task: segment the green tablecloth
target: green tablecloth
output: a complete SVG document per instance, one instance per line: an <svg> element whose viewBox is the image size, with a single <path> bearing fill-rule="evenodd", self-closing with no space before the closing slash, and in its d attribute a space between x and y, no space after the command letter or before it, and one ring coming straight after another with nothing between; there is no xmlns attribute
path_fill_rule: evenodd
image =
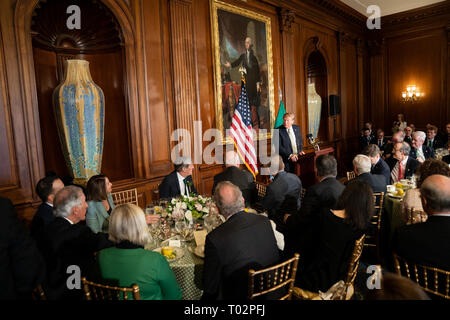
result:
<svg viewBox="0 0 450 320"><path fill-rule="evenodd" d="M190 251L188 247L195 248L195 241L189 241L184 248L184 253L183 257L174 261L169 263L175 275L176 279L182 290L182 300L199 300L203 294L202 285L202 277L204 260L198 257ZM154 249L154 246L150 246L145 249Z"/></svg>
<svg viewBox="0 0 450 320"><path fill-rule="evenodd" d="M387 217L388 222L389 220L389 234L388 243L391 244L394 233L397 228L405 225L405 221L402 218L401 212L402 208L401 206L402 202L402 199L392 197L388 195L385 201L385 210Z"/></svg>

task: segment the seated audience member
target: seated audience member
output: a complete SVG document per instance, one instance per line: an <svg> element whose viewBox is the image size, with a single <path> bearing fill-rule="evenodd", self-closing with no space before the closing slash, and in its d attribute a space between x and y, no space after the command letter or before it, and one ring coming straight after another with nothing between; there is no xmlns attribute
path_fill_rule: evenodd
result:
<svg viewBox="0 0 450 320"><path fill-rule="evenodd" d="M426 136L424 132L422 131L417 131L413 133L412 146L410 157L422 163L426 160L424 159L434 158L435 154L433 149L425 145L424 144L424 143Z"/></svg>
<svg viewBox="0 0 450 320"><path fill-rule="evenodd" d="M383 154L384 160L386 160L393 157L393 151L394 145L395 143L404 142L404 139L405 135L404 131L398 131L393 134L393 135L390 142L389 143L385 145Z"/></svg>
<svg viewBox="0 0 450 320"><path fill-rule="evenodd" d="M406 122L403 114L398 114L397 116L397 120L393 122L393 133L394 133L399 130L402 131L403 131L406 126L407 126L407 122Z"/></svg>
<svg viewBox="0 0 450 320"><path fill-rule="evenodd" d="M390 176L391 174L390 169L387 163L382 159L380 150L377 145L373 144L371 144L363 150L363 154L369 157L371 161L371 165L372 164L370 173L374 175L382 175L385 177L387 186L389 183L390 185Z"/></svg>
<svg viewBox="0 0 450 320"><path fill-rule="evenodd" d="M109 217L114 207L114 203L111 195L112 189L112 184L106 175L95 175L90 178L87 184L87 199L88 207L86 215L86 225L95 233L101 232L106 233L108 232Z"/></svg>
<svg viewBox="0 0 450 320"><path fill-rule="evenodd" d="M411 178L414 174L417 168L420 164L417 160L413 159L409 156L411 150L410 146L405 142L400 143L396 143L394 146L394 157L386 161L391 169L391 183L393 184L403 179Z"/></svg>
<svg viewBox="0 0 450 320"><path fill-rule="evenodd" d="M315 213L320 209L325 207L326 208L333 209L335 206L339 197L344 190L345 186L336 179L337 173L337 161L332 155L321 155L316 158L316 166L315 166L318 183L308 188L303 199L302 205L298 213L292 215L286 214L284 218L287 225L296 224L296 221L301 217L307 217Z"/></svg>
<svg viewBox="0 0 450 320"><path fill-rule="evenodd" d="M413 129L409 126L408 126L404 129L405 135L404 141L407 142L412 148L412 139Z"/></svg>
<svg viewBox="0 0 450 320"><path fill-rule="evenodd" d="M377 145L380 151L383 151L385 146L387 143L387 138L384 137L384 131L381 129L380 128L377 132L377 136L373 138L372 139L370 143L370 144L374 144Z"/></svg>
<svg viewBox="0 0 450 320"><path fill-rule="evenodd" d="M371 140L376 138L375 132L373 128L373 123L371 121L367 121L364 123L364 127L369 128L370 130L370 134Z"/></svg>
<svg viewBox="0 0 450 320"><path fill-rule="evenodd" d="M370 135L371 132L369 128L363 128L362 131L362 135L360 136L359 143L359 150L362 150L370 144L372 139Z"/></svg>
<svg viewBox="0 0 450 320"><path fill-rule="evenodd" d="M98 259L102 278L107 281L117 286L129 287L133 284L138 284L140 291L140 298L143 300L179 300L182 296L182 292L173 272L165 257L159 253L149 250L145 250L144 247L150 240L148 229L144 213L141 208L133 204L123 204L116 207L111 214L109 229L109 239L114 243L114 247L107 248L100 251L98 255Z"/></svg>
<svg viewBox="0 0 450 320"><path fill-rule="evenodd" d="M401 204L402 206L402 217L405 222L409 221L408 220L409 213L413 208L420 211L424 211L423 210L422 204L420 196L420 188L424 180L430 176L436 174L445 176L450 177L450 169L448 165L442 161L437 160L433 159L426 159L418 168L416 172L417 176L416 188L407 190ZM422 222L421 219L417 219L417 217L415 222Z"/></svg>
<svg viewBox="0 0 450 320"><path fill-rule="evenodd" d="M448 150L449 154L443 157L442 160L443 161L447 163L448 164L450 164L450 141L448 141L446 145Z"/></svg>
<svg viewBox="0 0 450 320"><path fill-rule="evenodd" d="M168 199L178 197L182 195L184 196L188 196L192 193L197 194L196 190L193 183L192 174L194 167L190 158L186 157L179 157L175 162L175 170L167 176L166 176L162 182L159 186L159 193L160 199Z"/></svg>
<svg viewBox="0 0 450 320"><path fill-rule="evenodd" d="M413 130L411 131L414 132L416 131L416 128L414 124L412 123L410 125L409 123L409 127Z"/></svg>
<svg viewBox="0 0 450 320"><path fill-rule="evenodd" d="M355 156L353 160L353 165L354 171L356 175L356 180L365 182L369 184L372 188L374 192L382 192L386 193L386 179L383 175L375 174L370 174L372 164L370 158L365 155L360 154Z"/></svg>
<svg viewBox="0 0 450 320"><path fill-rule="evenodd" d="M44 228L54 219L53 208L53 203L56 193L64 187L63 181L55 175L47 176L39 180L36 186L36 192L42 201L35 214L31 223L30 228L30 234L37 242Z"/></svg>
<svg viewBox="0 0 450 320"><path fill-rule="evenodd" d="M44 229L43 244L39 247L43 248L43 254L46 261L48 286L47 295L49 299L61 299L70 298L81 299L82 291L77 289L68 290L67 283L69 275L67 272L68 267L74 265L79 267L81 272L81 276L85 276L91 279L96 279L98 274L94 257L94 253L106 247L112 246L111 244L103 233L94 234L90 228L78 222L85 221L86 210L88 205L85 200L85 196L81 188L74 186L67 186L60 190L56 195L54 201L54 207L55 219Z"/></svg>
<svg viewBox="0 0 450 320"><path fill-rule="evenodd" d="M426 293L418 284L414 282L410 279L390 272L386 272L381 276L380 287L379 289L368 290L365 300L430 300L429 296Z"/></svg>
<svg viewBox="0 0 450 320"><path fill-rule="evenodd" d="M294 251L299 253L302 258L299 262L295 286L314 292L320 291L325 292L338 281L345 279L355 242L367 229L374 212L373 192L371 187L365 182L352 180L348 184L339 198L336 209L322 209L315 214L309 225L302 225L303 232L298 233Z"/></svg>
<svg viewBox="0 0 450 320"><path fill-rule="evenodd" d="M246 207L249 207L255 203L257 199L257 191L256 186L253 175L248 171L240 169L240 160L239 156L236 152L232 151L227 151L225 160L226 164L226 169L225 171L214 176L214 182L212 192L213 196L214 194L215 188L219 182L225 181L229 181L240 188L244 198Z"/></svg>
<svg viewBox="0 0 450 320"><path fill-rule="evenodd" d="M27 300L31 299L31 294L34 288L38 285L42 285L45 277L45 266L44 261L37 248L35 242L29 235L28 232L22 222L18 217L11 201L6 198L0 198L0 289L0 300Z"/></svg>
<svg viewBox="0 0 450 320"><path fill-rule="evenodd" d="M298 176L284 171L284 165L281 156L273 156L271 159L270 172L274 178L267 188L266 193L262 201L262 206L268 213L268 217L275 222L279 231L284 233L285 229L284 218L284 214L290 211L290 213L294 213L301 207L301 197L302 183Z"/></svg>
<svg viewBox="0 0 450 320"><path fill-rule="evenodd" d="M205 257L203 269L203 300L245 299L248 292L248 270L252 268L258 270L279 263L279 255L276 241L270 221L264 216L245 212L242 194L238 187L227 181L219 183L216 188L214 198L220 214L227 220L207 235L205 245Z"/></svg>
<svg viewBox="0 0 450 320"><path fill-rule="evenodd" d="M444 143L437 134L438 130L436 126L432 125L430 125L427 129L425 144L427 146L433 149L434 150L444 147Z"/></svg>
<svg viewBox="0 0 450 320"><path fill-rule="evenodd" d="M421 200L424 211L428 214L428 218L426 222L404 226L397 229L394 235L393 244L394 252L406 259L419 264L439 268L445 270L450 271L450 210L450 178L442 175L432 175L425 179L420 188Z"/></svg>

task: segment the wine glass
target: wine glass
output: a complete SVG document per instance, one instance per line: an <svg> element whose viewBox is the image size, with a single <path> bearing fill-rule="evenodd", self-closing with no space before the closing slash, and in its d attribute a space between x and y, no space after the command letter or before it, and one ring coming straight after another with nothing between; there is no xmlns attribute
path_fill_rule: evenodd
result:
<svg viewBox="0 0 450 320"><path fill-rule="evenodd" d="M175 230L176 230L178 234L182 235L184 228L185 230L187 226L185 221L184 220L180 220L175 223Z"/></svg>
<svg viewBox="0 0 450 320"><path fill-rule="evenodd" d="M155 207L152 205L147 205L145 209L145 214L155 214Z"/></svg>

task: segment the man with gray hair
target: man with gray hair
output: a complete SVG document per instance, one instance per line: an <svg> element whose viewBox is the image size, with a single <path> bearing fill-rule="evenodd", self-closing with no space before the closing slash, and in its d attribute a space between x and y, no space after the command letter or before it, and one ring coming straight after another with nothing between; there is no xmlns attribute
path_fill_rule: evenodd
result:
<svg viewBox="0 0 450 320"><path fill-rule="evenodd" d="M256 186L253 175L248 171L240 169L240 159L238 154L234 151L227 151L226 154L225 161L226 167L225 171L214 176L214 181L212 191L213 196L218 183L224 181L229 181L238 186L242 193L245 201L245 206L248 207L252 206L257 200L257 191Z"/></svg>
<svg viewBox="0 0 450 320"><path fill-rule="evenodd" d="M192 174L194 167L190 158L184 156L176 159L174 163L174 171L165 177L161 184L159 186L159 195L160 199L170 199L181 195L188 196L192 194L196 195L197 193L193 183Z"/></svg>
<svg viewBox="0 0 450 320"><path fill-rule="evenodd" d="M367 155L357 154L353 160L353 165L356 176L355 180L363 181L369 184L372 188L374 192L382 192L386 193L386 187L387 185L385 177L383 175L375 174L370 174L372 164L370 159Z"/></svg>
<svg viewBox="0 0 450 320"><path fill-rule="evenodd" d="M207 235L205 245L205 258L203 270L203 283L204 291L202 300L242 300L246 299L248 290L248 270L252 268L257 270L277 264L280 258L274 233L269 220L264 216L245 212L242 194L239 188L228 181L223 181L217 185L214 196L216 204L221 215L227 220Z"/></svg>
<svg viewBox="0 0 450 320"><path fill-rule="evenodd" d="M413 176L417 168L420 164L418 161L410 157L411 148L408 143L404 142L394 143L394 156L386 161L391 169L391 183L393 184L403 179L407 179Z"/></svg>
<svg viewBox="0 0 450 320"><path fill-rule="evenodd" d="M421 163L423 163L426 159L431 158L435 158L435 154L433 149L425 145L424 142L426 138L426 136L425 132L421 131L415 131L412 135L412 147L413 147L410 154L411 158L415 159Z"/></svg>
<svg viewBox="0 0 450 320"><path fill-rule="evenodd" d="M62 189L55 195L54 204L54 212L55 218L45 229L41 247L47 266L47 273L48 285L47 294L49 299L81 299L82 293L78 277L73 277L71 281L69 277L78 271L81 272L80 276L85 276L91 279L98 278L94 256L94 253L104 248L112 246L112 243L107 239L107 235L102 233L93 233L90 228L78 222L85 221L86 211L88 205L86 201L85 196L81 188L74 186L67 186ZM71 272L68 272L70 266L74 266Z"/></svg>
<svg viewBox="0 0 450 320"><path fill-rule="evenodd" d="M419 264L450 271L450 178L442 175L432 175L425 179L420 188L421 199L424 210L428 216L426 222L404 226L397 229L394 239L394 252L406 259Z"/></svg>
<svg viewBox="0 0 450 320"><path fill-rule="evenodd" d="M392 136L391 141L386 144L384 148L384 151L383 156L385 160L393 158L394 152L393 150L396 143L404 142L405 134L406 133L402 130L397 130Z"/></svg>

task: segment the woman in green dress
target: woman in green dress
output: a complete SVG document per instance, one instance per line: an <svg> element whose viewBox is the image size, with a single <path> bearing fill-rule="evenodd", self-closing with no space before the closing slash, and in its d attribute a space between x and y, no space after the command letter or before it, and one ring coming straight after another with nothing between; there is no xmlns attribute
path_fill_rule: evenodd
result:
<svg viewBox="0 0 450 320"><path fill-rule="evenodd" d="M144 249L145 244L150 240L147 224L143 210L137 206L132 204L124 204L116 207L111 214L109 226L109 239L116 244L114 246L100 251L98 257L101 274L103 279L110 281L114 281L120 286L130 287L133 284L137 284L140 289L140 297L144 300L180 300L182 296L182 291L176 280L175 276L165 257L158 253Z"/></svg>

